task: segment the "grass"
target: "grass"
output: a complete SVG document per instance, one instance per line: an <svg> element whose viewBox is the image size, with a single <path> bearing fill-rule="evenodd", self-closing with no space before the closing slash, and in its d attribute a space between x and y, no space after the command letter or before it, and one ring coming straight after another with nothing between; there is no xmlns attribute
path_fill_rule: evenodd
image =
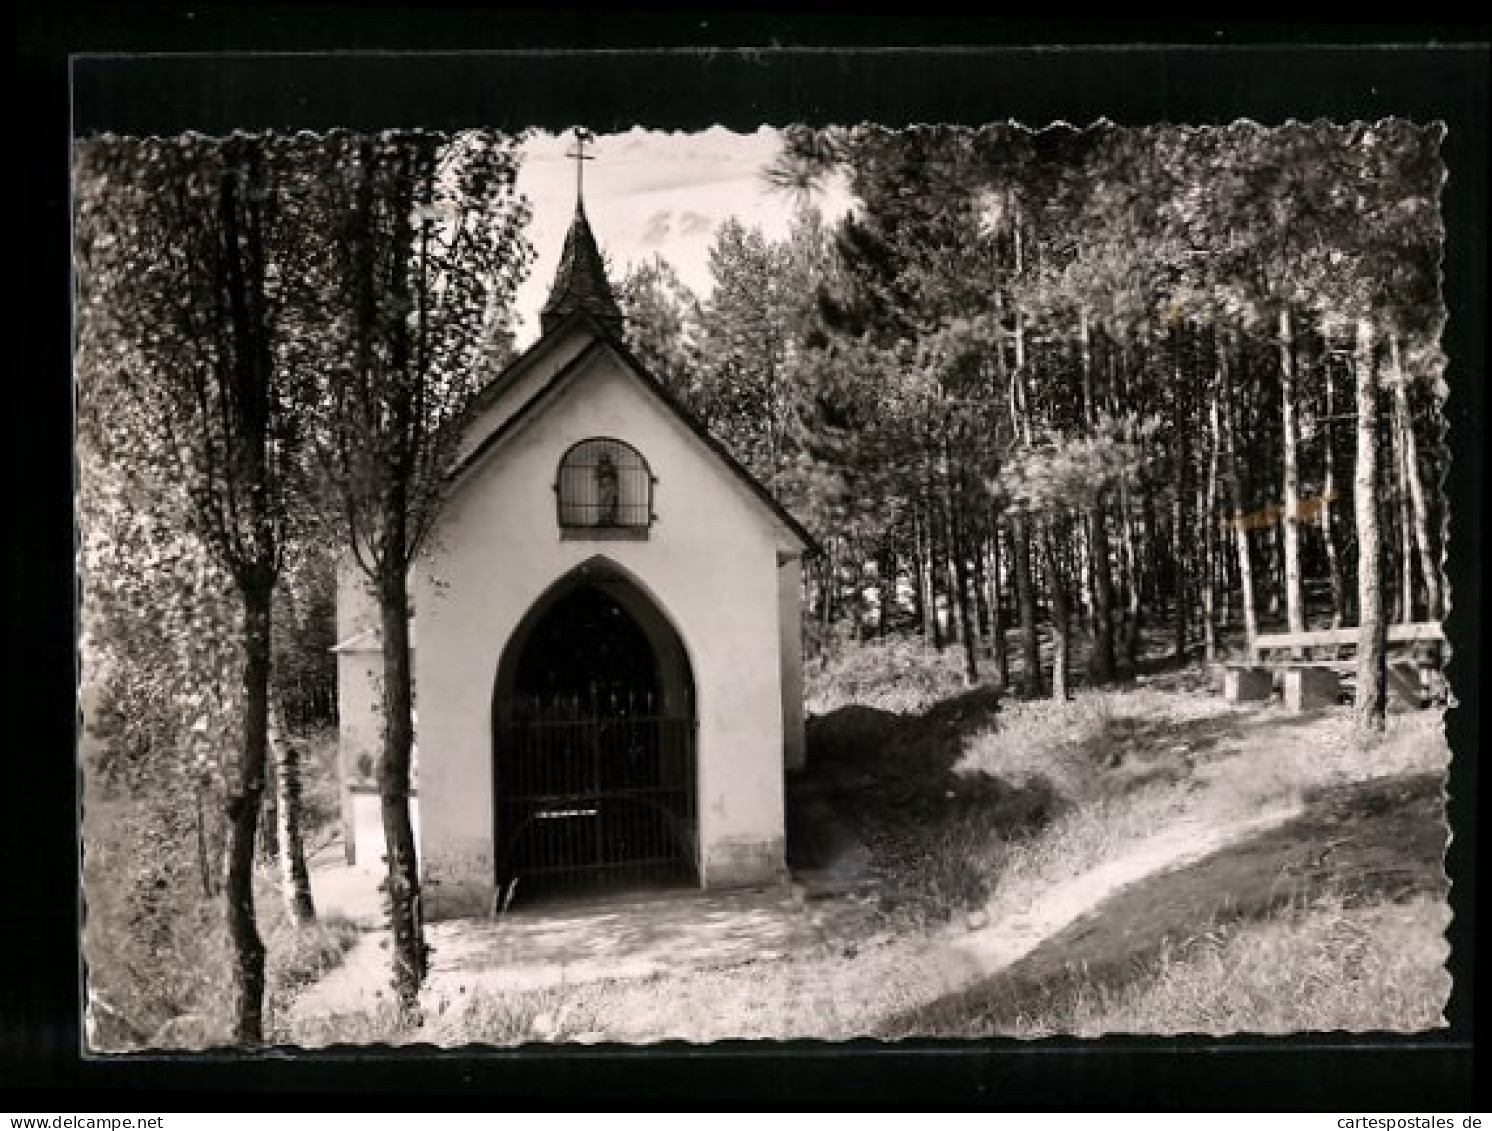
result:
<svg viewBox="0 0 1492 1131"><path fill-rule="evenodd" d="M91 789L84 808L84 950L92 1008L89 1048L107 1052L146 1048L203 1048L228 1042L232 1024L232 957L224 926L222 896L209 899L202 892L192 856L192 843L181 827L181 815L170 802L107 797ZM271 1040L285 1033L281 1022L294 995L338 965L359 936L356 925L343 917L323 915L310 924L296 925L286 911L274 870L266 863L255 876L257 926L266 946L266 1030Z"/></svg>
<svg viewBox="0 0 1492 1131"><path fill-rule="evenodd" d="M983 874L995 899L987 909L994 917L1039 900L1041 893L1116 860L1184 823L1214 827L1296 807L1315 791L1342 784L1419 772L1444 771L1449 755L1438 712L1393 714L1384 737L1362 744L1344 713L1303 717L1231 707L1209 691L1179 692L1141 689L1083 691L1066 704L1015 702L1001 708L998 726L978 731L965 740L955 773L1000 781L1017 791L1048 790L1050 820L1006 837L967 865Z"/></svg>
<svg viewBox="0 0 1492 1131"><path fill-rule="evenodd" d="M1384 737L1363 742L1345 710L1303 716L1226 704L1201 670L1172 673L1116 689L1081 689L1069 703L1003 701L998 712L948 729L933 725L950 704L976 699L978 692L960 690L931 709L913 694L910 711L891 712L878 681L891 679L906 650L904 645L846 661L845 670L873 704L841 708L817 722L819 764L841 787L835 798L862 827L908 815L902 833L922 850L885 852L894 837L868 837L884 871L909 883L920 879L924 922L937 923L978 908L994 923L1011 922L1050 904L1059 887L1081 888L1105 873L1123 882L1126 862L1142 860L1167 836L1220 829L1274 812L1285 816L1340 786L1443 772L1449 757L1439 712L1393 713ZM1292 993L1297 1012L1277 1024L1282 1028L1375 1027L1386 1017L1407 1028L1424 1027L1443 1004L1443 949L1433 913L1444 901L1426 895L1409 913L1422 938L1393 964L1391 946L1378 967L1393 1005L1377 1016L1368 1001L1355 1014L1349 1002L1362 988L1347 978L1342 1001L1322 992L1332 948L1356 922L1370 935L1379 922L1401 922L1404 912L1351 908L1332 920L1324 905L1275 913L1263 925L1245 927L1226 961L1240 961L1267 937L1282 948L1277 964L1294 961L1283 949L1317 943L1312 994ZM1009 1018L962 1018L952 1034L1072 1032L1087 1022L1071 1002L1106 1004L1089 1031L1166 1031L1168 1003L1159 995L1127 1014L1136 986L1186 985L1224 977L1217 954L1187 953L1184 971L1164 934L1156 954L1137 954L1118 974L1074 973L1061 996L1055 990L1013 1030ZM929 821L885 782L920 781L924 796L977 797L953 819ZM1268 1030L1276 1021L1235 1001L1194 1026L1215 1031ZM892 1028L890 1035L950 1031L943 1017L911 1010L923 1028ZM830 670L817 693L820 704L849 697ZM1007 805L1017 797L1044 799L1013 821ZM891 802L884 811L865 813L867 797ZM1259 991L1259 1001L1281 990L1274 984ZM1177 1006L1177 1019L1201 1017ZM1419 990L1393 988L1406 980ZM942 757L928 756L941 741Z"/></svg>
<svg viewBox="0 0 1492 1131"><path fill-rule="evenodd" d="M966 689L962 653L952 646L939 652L914 639L893 638L838 649L827 662L809 661L805 673L805 702L807 714L821 716L849 705L867 706L891 712L918 713Z"/></svg>
<svg viewBox="0 0 1492 1131"><path fill-rule="evenodd" d="M342 916L321 914L313 923L295 924L282 912L267 917L271 920L267 930L261 925L267 948L266 979L271 1027L281 1033L286 1031L282 1019L287 1015L290 1002L297 993L319 980L339 965L360 936L361 930L354 922Z"/></svg>
<svg viewBox="0 0 1492 1131"><path fill-rule="evenodd" d="M588 993L571 988L554 988L513 995L473 994L456 1006L439 1007L428 1016L418 1032L418 1039L439 1045L467 1042L474 1039L487 1044L510 1046L536 1042L571 1041L593 1037L602 995L610 983L597 983L591 989L603 991Z"/></svg>
<svg viewBox="0 0 1492 1131"><path fill-rule="evenodd" d="M1029 877L1028 889L1075 875L1146 839L1194 805L1195 770L1202 760L1214 756L1222 734L1239 726L1235 711L1213 695L1144 689L1082 691L1066 703L1001 699L988 686L954 692L913 714L867 705L844 706L809 723L810 770L828 781L836 806L869 844L888 893L888 910L934 924L978 908L998 890ZM890 679L907 647L875 647L851 666L858 687L874 686L868 672Z"/></svg>
<svg viewBox="0 0 1492 1131"><path fill-rule="evenodd" d="M403 1045L427 1043L443 1047L474 1043L509 1047L538 1042L590 1043L599 1041L640 1044L674 1039L699 1043L735 1039L809 1039L846 1040L873 1032L879 1017L915 1004L929 982L941 976L943 958L909 936L866 943L848 952L843 947L808 949L769 960L721 968L690 969L645 978L602 980L524 991L476 990L428 1008L422 1026L401 1028L393 1010L308 1021L299 1027L296 1038L308 1045L371 1041Z"/></svg>
<svg viewBox="0 0 1492 1131"><path fill-rule="evenodd" d="M265 869L256 876L256 912L260 934L266 948L265 1033L269 1043L291 1043L294 1039L288 1026L289 1007L294 995L338 966L361 934L356 924L338 915L322 915L310 923L296 924L285 911L274 877ZM133 1042L137 1047L200 1049L232 1043L233 1017L232 953L222 923L221 900L201 904L192 911L202 941L191 968L160 971L156 982L173 982L173 987L158 986L157 992L167 993L181 985L178 979L188 979L193 989L189 996L178 998L177 1011L153 1029L146 1040Z"/></svg>
<svg viewBox="0 0 1492 1131"><path fill-rule="evenodd" d="M1168 943L1127 968L1120 977L1096 975L1082 966L1035 988L1004 999L995 1010L967 1017L967 1036L997 1034L1031 1038L1062 1034L1089 1037L1105 1034L1286 1034L1304 1031L1420 1031L1441 1026L1450 988L1444 932L1449 917L1445 901L1424 895L1402 903L1387 902L1355 905L1340 894L1326 894L1284 908L1259 921L1232 920L1205 924L1180 942Z"/></svg>
<svg viewBox="0 0 1492 1131"><path fill-rule="evenodd" d="M1443 932L1448 914L1443 900L1423 895L1404 901L1357 904L1336 894L1291 902L1258 921L1220 917L1196 923L1185 936L1111 970L1076 966L1036 985L979 997L955 1021L908 1031L885 1031L885 1020L915 1007L944 972L941 955L905 936L847 952L799 953L774 962L510 993L476 992L429 1015L419 1029L400 1028L392 1009L314 1022L296 1035L305 1044L362 1043L517 1046L533 1043L650 1043L663 1040L793 1039L846 1040L869 1035L893 1038L924 1033L956 1037L1145 1034L1333 1031L1417 1031L1439 1026L1449 989Z"/></svg>
<svg viewBox="0 0 1492 1131"><path fill-rule="evenodd" d="M434 1045L483 1044L508 1047L531 1043L581 1040L596 1032L587 1028L612 1006L618 990L628 988L624 983L602 982L505 994L477 990L454 1001L443 1000L424 1010L419 1023L412 1023L391 1000L366 1011L300 1019L285 1036L284 1041L306 1047L323 1047L340 1044Z"/></svg>
<svg viewBox="0 0 1492 1131"><path fill-rule="evenodd" d="M1318 787L1307 792L1299 808L1218 850L1215 846L1160 871L1133 868L1134 856L1122 857L1105 884L1094 884L1105 870L1081 871L1074 881L1078 892L1096 887L1097 903L1072 900L1073 889L1033 880L1014 899L996 900L992 919L1011 922L1032 905L1046 910L1066 906L1070 914L1041 935L1035 945L967 989L940 997L885 1021L883 1035L987 1035L1012 1031L1011 1002L1026 1002L1028 1019L1066 996L1092 1000L1099 989L1108 994L1156 975L1155 964L1200 939L1214 939L1234 926L1285 919L1292 923L1333 904L1352 911L1376 905L1413 903L1445 913L1443 781L1440 774L1419 772ZM1443 948L1420 948L1408 956L1429 979L1443 961ZM1334 1027L1335 1015L1328 1011L1306 1028ZM1060 1029L1071 1021L1060 1009L1051 1024ZM1152 838L1139 851L1152 853L1159 840ZM1234 1027L1254 1030L1262 1020Z"/></svg>
<svg viewBox="0 0 1492 1131"><path fill-rule="evenodd" d="M405 1044L418 1039L417 1033L412 1033L395 1002L386 1002L366 1011L300 1019L276 1035L276 1042L311 1048L320 1048L344 1044L364 1046L378 1044Z"/></svg>

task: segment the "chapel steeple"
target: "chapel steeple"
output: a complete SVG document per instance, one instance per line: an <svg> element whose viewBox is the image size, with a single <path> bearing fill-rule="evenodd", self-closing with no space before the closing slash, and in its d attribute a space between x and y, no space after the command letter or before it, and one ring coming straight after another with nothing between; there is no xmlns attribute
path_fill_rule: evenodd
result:
<svg viewBox="0 0 1492 1131"><path fill-rule="evenodd" d="M576 130L576 149L567 155L576 159L577 173L576 210L563 247L562 256L548 300L541 312L541 327L545 334L574 310L585 310L606 329L618 337L622 336L624 317L610 286L600 252L585 213L583 198L583 162L594 158L585 153L585 146L593 139L588 131Z"/></svg>

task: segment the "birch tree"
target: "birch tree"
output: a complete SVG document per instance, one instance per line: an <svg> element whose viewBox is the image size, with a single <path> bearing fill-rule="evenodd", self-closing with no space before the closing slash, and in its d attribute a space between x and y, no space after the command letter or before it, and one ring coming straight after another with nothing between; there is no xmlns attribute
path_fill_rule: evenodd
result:
<svg viewBox="0 0 1492 1131"><path fill-rule="evenodd" d="M393 984L402 1009L413 1012L428 963L416 853L409 808L414 696L407 575L430 536L467 405L489 375L483 367L495 327L505 326L512 297L531 262L524 229L530 212L514 191L518 158L512 138L477 130L449 138L429 131L335 136L327 141L328 170L314 208L325 236L308 282L323 304L326 338L308 345L302 361L321 381L315 434L320 465L340 519L348 552L377 600L381 635L383 740L377 771L387 862L386 896L392 929Z"/></svg>

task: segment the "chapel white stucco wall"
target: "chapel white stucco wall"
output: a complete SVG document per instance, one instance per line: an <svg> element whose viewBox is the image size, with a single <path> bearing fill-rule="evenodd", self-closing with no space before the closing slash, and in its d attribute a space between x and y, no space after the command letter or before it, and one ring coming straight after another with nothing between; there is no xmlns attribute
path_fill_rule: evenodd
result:
<svg viewBox="0 0 1492 1131"><path fill-rule="evenodd" d="M553 583L597 555L622 568L672 621L693 668L698 719L698 807L701 883L713 887L770 881L783 874L784 636L778 620L786 605L783 577L797 570L778 570L778 552L797 552L790 536L698 439L625 371L617 354L599 351L557 396L473 467L452 493L413 579L421 645L416 654L423 819L421 853L427 915L436 918L488 912L494 895L492 697L501 651L524 615ZM562 540L553 490L559 458L574 443L596 435L622 439L640 450L656 478L653 525L646 541Z"/></svg>
<svg viewBox="0 0 1492 1131"><path fill-rule="evenodd" d="M381 843L370 858L365 796L360 801L356 790L376 788L376 771L383 744L383 662L378 607L360 571L345 561L338 568L337 624L338 644L335 648L337 668L338 749L340 773L339 795L345 862L362 866L380 861L384 855ZM412 821L418 823L418 741L412 758L410 807ZM417 632L410 631L410 648L418 655Z"/></svg>
<svg viewBox="0 0 1492 1131"><path fill-rule="evenodd" d="M364 776L359 773L359 761L366 756L376 766L381 744L381 654L374 631L378 621L377 607L357 568L346 560L338 566L337 629L337 693L340 779L339 803L346 863L360 863L357 848L357 817L351 787ZM357 641L357 637L367 633L370 642Z"/></svg>

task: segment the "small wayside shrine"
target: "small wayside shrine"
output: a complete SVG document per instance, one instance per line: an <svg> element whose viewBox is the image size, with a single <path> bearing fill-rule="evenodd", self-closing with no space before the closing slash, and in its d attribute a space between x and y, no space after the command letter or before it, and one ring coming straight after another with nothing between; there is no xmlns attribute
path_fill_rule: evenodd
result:
<svg viewBox="0 0 1492 1131"><path fill-rule="evenodd" d="M579 197L536 343L484 385L447 475L445 501L425 554L414 569L418 844L427 918L478 915L558 889L596 889L669 881L713 888L774 882L784 875L784 773L804 758L799 563L812 538L624 346L622 317ZM344 812L352 837L359 785L379 747L376 617L350 574L339 591L339 662Z"/></svg>

